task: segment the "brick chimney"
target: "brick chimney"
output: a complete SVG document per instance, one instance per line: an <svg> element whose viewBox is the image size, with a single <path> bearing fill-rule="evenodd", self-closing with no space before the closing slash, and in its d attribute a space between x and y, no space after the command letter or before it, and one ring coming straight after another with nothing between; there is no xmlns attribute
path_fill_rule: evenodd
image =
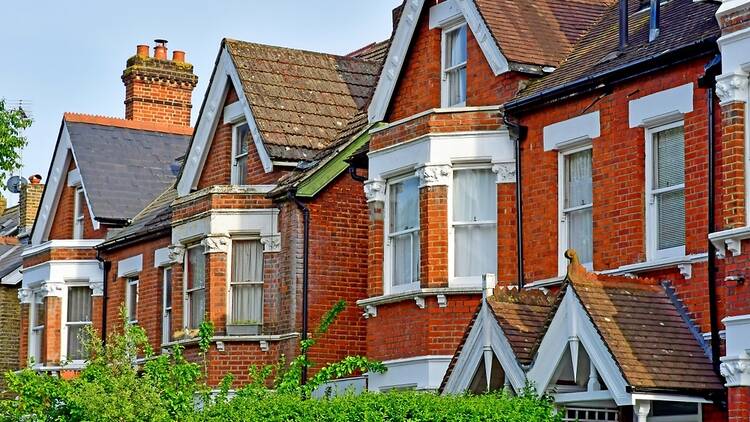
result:
<svg viewBox="0 0 750 422"><path fill-rule="evenodd" d="M0 196L0 216L7 208L7 199L1 195Z"/></svg>
<svg viewBox="0 0 750 422"><path fill-rule="evenodd" d="M29 178L29 183L24 185L21 189L19 197L19 212L20 216L19 231L19 237L21 237L29 235L35 221L45 185L41 183L41 175L34 175Z"/></svg>
<svg viewBox="0 0 750 422"><path fill-rule="evenodd" d="M122 80L125 86L126 92L124 101L126 108L125 118L130 120L151 122L185 126L190 126L192 92L199 80L193 72L193 66L185 61L185 53L181 51L174 51L172 59L168 60L166 40L155 39L154 55L150 57L150 48L146 45L138 45L136 54L127 60L127 65L122 75Z"/></svg>

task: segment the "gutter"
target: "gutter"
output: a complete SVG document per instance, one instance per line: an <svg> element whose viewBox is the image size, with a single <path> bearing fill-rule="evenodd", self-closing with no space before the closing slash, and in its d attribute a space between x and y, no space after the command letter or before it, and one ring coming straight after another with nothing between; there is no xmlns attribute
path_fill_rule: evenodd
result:
<svg viewBox="0 0 750 422"><path fill-rule="evenodd" d="M119 225L123 226L127 225L131 223L132 219L128 218L122 218L100 217L95 217L94 220L100 223L110 225Z"/></svg>

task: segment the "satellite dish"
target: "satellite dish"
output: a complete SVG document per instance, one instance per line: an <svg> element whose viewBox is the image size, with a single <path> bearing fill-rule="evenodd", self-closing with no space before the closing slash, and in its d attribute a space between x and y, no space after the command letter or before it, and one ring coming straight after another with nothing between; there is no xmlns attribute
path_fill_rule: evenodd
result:
<svg viewBox="0 0 750 422"><path fill-rule="evenodd" d="M9 178L6 184L6 188L12 193L16 194L20 193L22 187L28 183L25 178L18 176L13 176Z"/></svg>

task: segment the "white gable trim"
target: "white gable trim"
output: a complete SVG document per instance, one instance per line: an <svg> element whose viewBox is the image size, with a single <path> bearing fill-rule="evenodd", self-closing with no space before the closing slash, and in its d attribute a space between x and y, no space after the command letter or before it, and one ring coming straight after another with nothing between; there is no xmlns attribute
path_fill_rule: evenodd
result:
<svg viewBox="0 0 750 422"><path fill-rule="evenodd" d="M485 301L483 300L482 308L468 336L449 379L446 384L443 394L461 394L467 390L483 358L483 344L488 326L491 331L489 338L493 351L505 373L507 379L516 392L522 391L526 383L526 376L518 362L509 342L502 329L492 315Z"/></svg>
<svg viewBox="0 0 750 422"><path fill-rule="evenodd" d="M185 196L195 189L200 178L214 134L228 89L230 80L237 94L252 135L254 143L265 172L273 171L273 164L263 144L261 135L246 97L236 68L225 46L221 52L214 73L213 78L207 92L201 116L196 125L194 135L181 177L177 184L178 196Z"/></svg>
<svg viewBox="0 0 750 422"><path fill-rule="evenodd" d="M382 121L384 117L392 96L419 19L425 0L406 0L401 18L396 30L368 111L368 118L370 123ZM472 0L448 0L453 2L465 19L481 48L493 72L496 76L509 70L509 63L502 53ZM452 7L439 5L441 9ZM438 26L437 17L434 23Z"/></svg>
<svg viewBox="0 0 750 422"><path fill-rule="evenodd" d="M618 406L632 405L632 397L626 390L628 385L615 361L572 288L568 287L562 302L543 338L537 353L533 367L527 373L528 379L536 386L538 394L543 394L548 388L552 378L567 348L570 338L578 338L581 346L585 349Z"/></svg>

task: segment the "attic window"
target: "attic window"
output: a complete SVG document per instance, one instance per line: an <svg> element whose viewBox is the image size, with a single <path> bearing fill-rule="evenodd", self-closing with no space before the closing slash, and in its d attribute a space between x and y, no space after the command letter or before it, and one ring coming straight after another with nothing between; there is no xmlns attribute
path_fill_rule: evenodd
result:
<svg viewBox="0 0 750 422"><path fill-rule="evenodd" d="M457 107L465 106L466 102L466 92L467 88L466 79L467 53L467 25L463 23L458 26L452 27L443 31L443 49L442 102L444 107Z"/></svg>
<svg viewBox="0 0 750 422"><path fill-rule="evenodd" d="M242 185L246 184L246 181L248 169L248 141L249 127L247 123L241 123L233 127L233 144L232 148L233 154L231 179L231 183L235 185Z"/></svg>
<svg viewBox="0 0 750 422"><path fill-rule="evenodd" d="M73 233L73 239L83 239L84 217L84 205L85 199L83 189L79 187L75 189L74 200L74 210Z"/></svg>

